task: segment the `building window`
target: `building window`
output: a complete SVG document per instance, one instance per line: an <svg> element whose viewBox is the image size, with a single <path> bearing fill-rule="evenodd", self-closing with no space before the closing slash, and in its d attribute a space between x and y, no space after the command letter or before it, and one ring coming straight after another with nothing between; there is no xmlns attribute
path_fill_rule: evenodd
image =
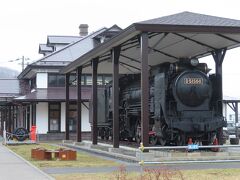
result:
<svg viewBox="0 0 240 180"><path fill-rule="evenodd" d="M65 76L63 75L51 73L49 74L48 75L48 87L65 87ZM105 85L111 81L112 80L112 76L110 75L98 75L97 80L97 84L100 85ZM81 79L81 84L84 85L92 85L92 75L90 74L82 74ZM70 86L76 86L77 84L76 74L71 74L69 80Z"/></svg>
<svg viewBox="0 0 240 180"><path fill-rule="evenodd" d="M49 103L49 132L60 132L60 121L61 107L60 103Z"/></svg>
<svg viewBox="0 0 240 180"><path fill-rule="evenodd" d="M72 74L71 73L70 78L69 82L70 80L70 86L77 86L77 79L76 74ZM81 85L84 85L85 81L85 77L83 74L81 77Z"/></svg>
<svg viewBox="0 0 240 180"><path fill-rule="evenodd" d="M30 82L30 88L32 89L36 88L36 77L35 77L31 79Z"/></svg>
<svg viewBox="0 0 240 180"><path fill-rule="evenodd" d="M108 75L104 75L106 76L103 76L103 80L105 86L107 84L112 80L112 76Z"/></svg>
<svg viewBox="0 0 240 180"><path fill-rule="evenodd" d="M92 76L90 75L86 75L86 84L84 85L92 85Z"/></svg>
<svg viewBox="0 0 240 180"><path fill-rule="evenodd" d="M103 76L102 75L98 75L97 80L97 85L103 85Z"/></svg>
<svg viewBox="0 0 240 180"><path fill-rule="evenodd" d="M72 132L76 132L76 128L77 114L77 108L76 103L73 104L72 102L69 106L69 131Z"/></svg>
<svg viewBox="0 0 240 180"><path fill-rule="evenodd" d="M48 87L64 87L65 85L65 77L64 75L56 74L48 74Z"/></svg>

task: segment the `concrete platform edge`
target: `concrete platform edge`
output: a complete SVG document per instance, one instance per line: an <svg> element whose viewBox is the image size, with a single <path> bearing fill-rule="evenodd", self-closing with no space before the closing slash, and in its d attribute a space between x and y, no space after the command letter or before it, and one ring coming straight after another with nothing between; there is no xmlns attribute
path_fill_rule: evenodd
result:
<svg viewBox="0 0 240 180"><path fill-rule="evenodd" d="M82 147L77 145L72 144L68 144L65 143L61 144L61 145L66 147L78 149L89 153L94 153L100 155L105 155L103 156L114 158L128 162L135 162L133 163L139 162L135 157L127 156L128 155L123 155L116 153L110 153L109 151L107 152L95 149L91 149Z"/></svg>

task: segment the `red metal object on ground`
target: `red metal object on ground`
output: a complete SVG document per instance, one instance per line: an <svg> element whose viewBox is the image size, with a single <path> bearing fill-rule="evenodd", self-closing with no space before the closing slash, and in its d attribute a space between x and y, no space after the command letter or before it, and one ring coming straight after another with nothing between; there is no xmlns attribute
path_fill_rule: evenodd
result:
<svg viewBox="0 0 240 180"><path fill-rule="evenodd" d="M67 150L59 151L59 156L60 160L76 160L77 156L76 151L75 150L65 149Z"/></svg>
<svg viewBox="0 0 240 180"><path fill-rule="evenodd" d="M32 141L36 141L36 126L32 126L30 132L30 138Z"/></svg>
<svg viewBox="0 0 240 180"><path fill-rule="evenodd" d="M188 141L188 145L189 145L193 144L192 139L193 138L189 138Z"/></svg>
<svg viewBox="0 0 240 180"><path fill-rule="evenodd" d="M218 140L216 137L213 142L213 145L219 145ZM218 152L219 150L219 148L212 148L210 149L214 152Z"/></svg>
<svg viewBox="0 0 240 180"><path fill-rule="evenodd" d="M46 158L45 153L46 149L42 148L33 148L31 151L31 157L37 160L45 160Z"/></svg>

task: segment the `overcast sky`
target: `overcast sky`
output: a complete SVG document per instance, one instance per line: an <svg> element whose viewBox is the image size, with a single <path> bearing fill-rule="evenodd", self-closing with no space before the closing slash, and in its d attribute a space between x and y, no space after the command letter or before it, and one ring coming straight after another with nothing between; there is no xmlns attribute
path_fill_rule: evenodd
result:
<svg viewBox="0 0 240 180"><path fill-rule="evenodd" d="M47 35L72 35L77 36L79 32L78 25L86 22L89 26L89 32L93 32L102 27L110 27L115 24L119 25L120 27L125 28L135 22L141 21L181 12L186 11L235 19L240 19L240 10L238 0L201 0L197 1L193 0L120 0L116 1L112 0L7 0L1 1L0 10L0 41L0 66L3 66L16 69L21 70L21 66L16 62L7 62L10 60L14 60L23 56L32 60L31 61L39 59L42 56L38 54L38 49L39 43L46 43ZM239 81L240 73L238 69L240 58L240 48L226 53L223 70L224 74L224 94L230 96L240 96L240 88L236 85Z"/></svg>

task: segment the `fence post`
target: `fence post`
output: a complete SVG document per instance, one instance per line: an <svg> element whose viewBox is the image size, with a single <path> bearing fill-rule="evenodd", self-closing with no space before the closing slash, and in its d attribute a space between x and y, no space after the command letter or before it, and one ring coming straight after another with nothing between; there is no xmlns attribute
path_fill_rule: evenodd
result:
<svg viewBox="0 0 240 180"><path fill-rule="evenodd" d="M139 146L140 152L140 159L139 164L141 167L141 178L143 175L143 171L144 161L142 155L143 157L143 153L144 149L143 143L140 143L140 148Z"/></svg>

